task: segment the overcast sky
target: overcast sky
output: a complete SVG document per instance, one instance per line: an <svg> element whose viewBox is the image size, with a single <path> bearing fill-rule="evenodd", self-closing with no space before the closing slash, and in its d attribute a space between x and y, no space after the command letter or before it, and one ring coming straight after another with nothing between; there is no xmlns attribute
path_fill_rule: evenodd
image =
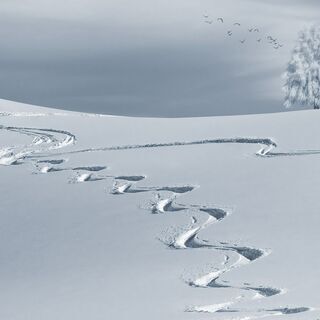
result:
<svg viewBox="0 0 320 320"><path fill-rule="evenodd" d="M0 63L0 98L65 109L112 114L142 116L194 116L253 113L283 111L282 75L299 31L307 25L317 21L320 10L320 1L315 0L119 0L0 0L0 30L1 38ZM276 50L264 39L271 34L285 46ZM248 32L250 27L259 27L260 33ZM203 14L208 14L212 24L205 23ZM223 24L215 20L219 17L225 18ZM234 27L233 22L241 22L241 27ZM232 36L227 35L227 30L232 30ZM246 39L245 44L239 42Z"/></svg>

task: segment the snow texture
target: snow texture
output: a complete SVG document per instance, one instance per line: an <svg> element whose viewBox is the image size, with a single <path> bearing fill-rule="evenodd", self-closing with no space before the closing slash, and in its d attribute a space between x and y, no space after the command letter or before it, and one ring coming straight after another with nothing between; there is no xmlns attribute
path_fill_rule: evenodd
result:
<svg viewBox="0 0 320 320"><path fill-rule="evenodd" d="M97 116L68 112L61 113L2 100L0 104L0 175L1 212L0 275L3 289L0 294L0 319L24 320L29 319L153 319L157 320L208 319L315 319L320 316L318 295L320 258L318 225L320 221L318 194L320 145L318 139L320 114L308 111L269 115L211 118L161 119Z"/></svg>

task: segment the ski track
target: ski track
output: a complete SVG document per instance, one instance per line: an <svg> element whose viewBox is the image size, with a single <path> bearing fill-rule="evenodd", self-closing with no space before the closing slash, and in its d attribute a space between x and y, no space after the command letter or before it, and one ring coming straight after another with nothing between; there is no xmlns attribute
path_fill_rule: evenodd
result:
<svg viewBox="0 0 320 320"><path fill-rule="evenodd" d="M91 182L105 180L105 177L101 176L97 176L92 174L93 173L77 173L75 177L72 177L69 181L69 183L76 183Z"/></svg>
<svg viewBox="0 0 320 320"><path fill-rule="evenodd" d="M232 319L237 320L248 320L261 319L270 317L290 315L303 313L313 311L316 309L306 307L290 308L284 307L286 308L264 309L253 310L247 309L234 309L229 307L233 305L238 301L231 301L231 302L209 305L198 307L197 306L188 308L187 307L186 312L211 313L222 313L234 315L239 313L246 314ZM238 300L242 299L240 297Z"/></svg>
<svg viewBox="0 0 320 320"><path fill-rule="evenodd" d="M23 163L27 156L29 157L42 152L47 152L63 148L76 143L76 137L68 131L51 129L40 129L34 128L18 127L6 126L0 125L0 130L4 130L17 133L31 137L33 139L31 143L26 145L16 146L4 148L0 150L0 165L17 165Z"/></svg>
<svg viewBox="0 0 320 320"><path fill-rule="evenodd" d="M61 159L55 159L51 160L49 159L47 160L38 160L37 163L41 163L54 165L58 165L63 163L67 160Z"/></svg>
<svg viewBox="0 0 320 320"><path fill-rule="evenodd" d="M274 152L277 145L271 138L244 138L240 137L234 138L208 139L192 141L143 144L83 149L69 152L56 152L56 150L67 147L76 143L76 137L72 133L62 130L6 126L0 125L0 129L29 136L33 140L30 144L0 149L0 165L16 165L31 162L37 167L40 173L46 173L62 171L77 171L76 176L70 179L69 183L78 183L112 178L114 182L110 193L114 195L132 194L146 192L156 192L156 196L148 208L152 214L161 214L181 212L189 212L206 215L207 219L200 224L197 217L193 216L191 226L174 237L171 241L166 243L169 248L176 250L193 250L204 249L224 252L225 258L222 268L217 268L195 279L187 281L188 285L195 288L238 289L255 293L251 299L272 297L276 295L284 294L286 290L262 285L258 286L245 283L241 286L233 286L220 278L231 271L254 262L268 255L270 252L262 249L221 242L215 245L200 239L200 232L213 225L222 221L230 215L230 211L222 208L197 205L186 205L177 203L176 200L179 196L193 191L197 186L190 185L176 186L140 187L135 185L147 177L142 175L97 176L93 173L105 170L107 166L84 166L72 168L61 168L56 166L64 163L67 159L50 159L51 156L57 156L87 152L114 151L151 148L172 147L196 145L236 143L234 144L257 144L262 146L255 154L261 157L294 156L303 155L320 154L320 150L300 150L288 152ZM232 314L247 313L237 318L247 320L301 313L314 310L308 307L301 307L247 310L230 307L245 297L241 296L231 301L212 305L188 307L185 312L212 313L228 313ZM12 114L1 113L0 116L12 116ZM29 116L18 112L15 116ZM49 116L40 113L33 116ZM236 261L232 263L232 255L236 257Z"/></svg>
<svg viewBox="0 0 320 320"><path fill-rule="evenodd" d="M320 149L310 150L296 150L285 152L277 152L274 150L278 147L276 142L269 138L241 137L236 137L234 138L228 138L206 139L191 141L180 141L161 143L136 144L130 145L112 146L93 148L81 149L63 153L59 153L56 155L67 155L80 153L95 152L120 151L127 150L156 148L173 147L179 147L197 145L220 144L257 144L262 147L255 153L256 156L263 157L273 157L296 156L315 155L320 154Z"/></svg>

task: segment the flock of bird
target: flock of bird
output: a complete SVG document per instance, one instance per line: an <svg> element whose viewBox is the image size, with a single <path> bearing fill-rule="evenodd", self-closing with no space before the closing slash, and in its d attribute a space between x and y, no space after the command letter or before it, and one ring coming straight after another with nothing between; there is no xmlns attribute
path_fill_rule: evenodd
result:
<svg viewBox="0 0 320 320"><path fill-rule="evenodd" d="M248 28L248 32L257 35L255 41L256 39L256 42L260 43L264 40L266 40L268 44L272 45L273 48L277 50L283 47L283 43L282 45L277 39L270 35L265 36L265 38L261 36L261 34L260 29L256 27ZM208 24L213 24L214 20L212 20L208 14L204 14L203 16L204 18L204 22ZM215 20L219 23L225 23L224 18L220 17L219 17ZM230 37L233 36L234 31L232 30L228 30L226 35ZM241 27L241 23L237 22L235 22L234 24L233 22L233 27L237 27L235 28ZM248 39L244 38L240 40L240 44L244 44L247 40Z"/></svg>

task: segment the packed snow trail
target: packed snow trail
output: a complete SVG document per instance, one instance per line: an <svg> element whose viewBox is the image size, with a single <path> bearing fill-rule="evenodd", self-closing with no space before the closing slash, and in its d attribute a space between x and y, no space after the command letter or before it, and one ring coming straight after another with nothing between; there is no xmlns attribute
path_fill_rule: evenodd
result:
<svg viewBox="0 0 320 320"><path fill-rule="evenodd" d="M33 128L20 127L6 126L0 125L0 130L4 130L17 133L31 137L33 139L31 143L25 145L9 147L4 148L0 149L0 165L13 165L22 164L26 157L30 157L32 155L36 155L40 153L51 151L63 148L72 145L76 142L76 137L68 131L51 129Z"/></svg>
<svg viewBox="0 0 320 320"><path fill-rule="evenodd" d="M56 150L67 147L76 143L76 137L71 132L61 130L22 127L0 126L0 129L25 135L33 139L30 144L0 149L0 165L16 165L30 162L38 167L40 173L52 173L60 171L76 171L77 175L70 179L70 183L77 183L102 180L112 178L114 182L111 194L120 195L148 192L157 192L156 198L149 207L152 214L160 214L182 212L191 212L206 215L208 220L199 224L196 218L193 218L191 228L175 236L171 242L166 244L171 248L176 250L187 249L192 250L203 249L220 251L225 254L226 260L222 268L215 269L193 280L186 282L190 286L196 288L235 289L256 293L251 299L259 297L266 298L285 293L285 290L266 286L258 286L247 284L240 286L233 286L220 281L221 277L231 271L254 262L268 255L268 251L256 248L221 242L217 244L212 244L200 240L199 234L205 229L229 216L229 212L221 208L180 204L175 201L178 196L193 191L197 186L188 185L180 186L140 187L136 185L146 178L142 175L130 176L95 176L94 173L105 170L107 166L101 166L66 168L61 168L57 166L64 163L65 159L43 159L51 156L66 155L89 152L114 151L151 148L174 147L196 145L219 144L257 144L262 146L255 154L261 157L291 156L315 154L319 154L320 150L304 150L281 153L274 152L277 145L271 138L226 138L198 140L116 146L84 149L67 152L57 152ZM254 319L272 316L281 316L312 311L312 308L304 307L246 310L230 307L239 302L245 297L241 296L232 301L213 305L188 307L185 311L192 312L221 313L247 313L255 315L245 317L245 319ZM231 262L234 257L235 261Z"/></svg>
<svg viewBox="0 0 320 320"><path fill-rule="evenodd" d="M298 156L315 155L320 154L320 149L302 150L295 150L284 152L277 152L274 150L278 147L277 143L270 138L241 137L236 137L234 138L228 138L206 139L191 141L181 141L158 143L136 144L129 145L109 146L105 147L89 148L77 150L66 152L57 153L56 155L70 155L80 153L116 151L139 149L159 148L174 147L178 147L198 145L221 144L256 144L262 146L255 154L256 156L263 157L283 157ZM38 157L45 157L46 155L39 154Z"/></svg>
<svg viewBox="0 0 320 320"><path fill-rule="evenodd" d="M311 155L320 154L320 150L296 150L285 152L279 152L273 151L278 147L276 142L269 138L241 137L235 137L233 138L225 138L207 139L191 141L181 141L158 143L138 144L91 148L76 150L67 152L55 153L55 156L62 155L68 155L80 153L93 152L116 151L138 149L173 147L197 145L218 144L257 144L262 146L256 153L257 156L264 157L295 156ZM47 157L51 154L45 154L46 151L63 148L75 143L76 141L76 136L67 131L61 130L35 128L9 127L0 125L0 129L19 133L34 137L34 141L30 145L24 146L24 150L19 153L19 159L39 157L39 159L43 157ZM53 143L53 146L49 148L34 149L36 145L46 143ZM14 163L1 161L3 157L2 152L3 148L0 153L0 164L16 164ZM59 142L56 136L58 134L66 136L64 140ZM29 148L30 148L35 150L29 150Z"/></svg>
<svg viewBox="0 0 320 320"><path fill-rule="evenodd" d="M159 190L164 192L165 196L162 197L161 193L156 193L156 199L150 203L147 209L153 214L160 214L180 212L188 212L204 214L208 216L205 222L198 224L197 218L193 216L191 226L184 231L173 236L168 240L162 240L169 248L177 250L186 249L208 249L217 250L225 253L225 261L222 268L217 268L193 280L187 281L188 286L196 288L231 289L236 289L254 293L249 299L269 298L278 295L285 294L287 290L266 286L257 286L246 283L241 286L232 285L225 282L219 281L221 277L231 271L254 262L270 254L269 251L261 249L222 242L219 244L210 244L200 240L199 233L214 224L220 222L230 215L230 211L221 208L196 205L187 205L178 203L175 201L179 194L187 193L193 191L195 187L192 186L158 187L141 188L133 186L139 181L144 179L133 182L135 183L124 184L122 189L113 187L110 194L122 194L140 192L145 192ZM249 316L242 319L255 319L264 317L284 315L312 311L312 308L305 307L283 308L250 310L234 309L230 309L230 307L244 299L244 296L240 296L233 301L229 301L225 303L202 306L194 306L186 308L186 312L225 313L229 312L233 314L244 312L258 314L253 316ZM230 252L236 257L236 261L231 263L233 257L227 253ZM166 195L169 191L170 196ZM180 193L175 191L182 191Z"/></svg>
<svg viewBox="0 0 320 320"><path fill-rule="evenodd" d="M258 144L263 146L256 154L260 156L267 156L288 155L292 153L272 153L271 151L278 146L272 139L266 138L245 138L237 137L235 138L229 138L207 139L191 141L179 141L171 142L157 143L137 144L129 145L109 146L105 147L91 148L76 150L64 153L60 153L60 155L67 154L71 154L91 152L117 151L125 150L140 149L156 148L173 147L185 146L196 145L219 144ZM310 151L300 151L304 153ZM301 153L298 150L296 154ZM320 153L320 149L318 152Z"/></svg>

